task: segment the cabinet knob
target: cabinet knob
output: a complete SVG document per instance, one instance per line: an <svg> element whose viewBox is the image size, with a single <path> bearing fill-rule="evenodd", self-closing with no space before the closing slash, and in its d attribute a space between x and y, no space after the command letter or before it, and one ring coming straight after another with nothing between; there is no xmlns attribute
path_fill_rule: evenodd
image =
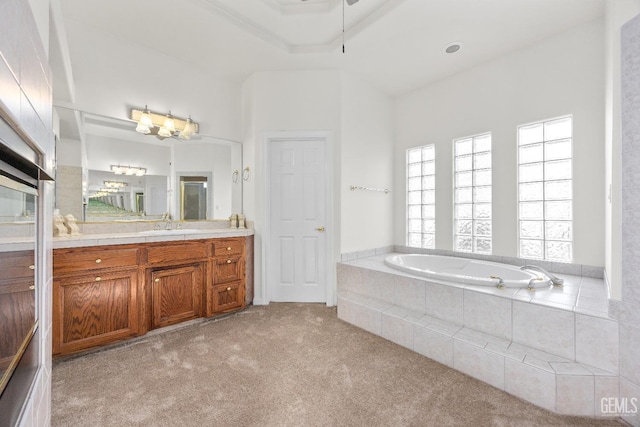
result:
<svg viewBox="0 0 640 427"><path fill-rule="evenodd" d="M96 277L95 280L97 282L101 281L101 277Z"/></svg>
<svg viewBox="0 0 640 427"><path fill-rule="evenodd" d="M232 288L231 287L227 287L227 291L230 291Z"/></svg>
<svg viewBox="0 0 640 427"><path fill-rule="evenodd" d="M229 260L227 260L227 264L230 264L232 262L229 258Z"/></svg>
<svg viewBox="0 0 640 427"><path fill-rule="evenodd" d="M100 264L102 261L99 257L95 262L98 264Z"/></svg>
<svg viewBox="0 0 640 427"><path fill-rule="evenodd" d="M225 248L228 250L226 251L229 251L233 248L230 247Z"/></svg>
<svg viewBox="0 0 640 427"><path fill-rule="evenodd" d="M159 283L160 281L159 277L158 279L157 277L154 281L155 283Z"/></svg>
<svg viewBox="0 0 640 427"><path fill-rule="evenodd" d="M30 265L29 268L31 270L35 270L35 265Z"/></svg>
<svg viewBox="0 0 640 427"><path fill-rule="evenodd" d="M31 285L30 287L29 285L29 290L35 290L35 285Z"/></svg>

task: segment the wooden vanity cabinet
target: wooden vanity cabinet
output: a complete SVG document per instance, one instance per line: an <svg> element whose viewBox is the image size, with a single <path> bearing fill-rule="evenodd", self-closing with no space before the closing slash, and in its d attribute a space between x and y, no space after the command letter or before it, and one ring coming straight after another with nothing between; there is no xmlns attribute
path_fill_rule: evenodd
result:
<svg viewBox="0 0 640 427"><path fill-rule="evenodd" d="M197 241L193 242L155 245L147 247L147 265L152 267L147 269L146 289L150 318L148 322L150 329L166 326L203 316L203 296L207 277L208 243Z"/></svg>
<svg viewBox="0 0 640 427"><path fill-rule="evenodd" d="M138 298L140 282L138 264L140 251L134 247L101 247L89 249L85 248L58 250L54 251L53 312L53 354L67 354L137 335L139 330L139 303Z"/></svg>
<svg viewBox="0 0 640 427"><path fill-rule="evenodd" d="M218 239L213 244L213 257L211 262L213 270L211 285L207 293L207 316L218 314L244 307L245 305L246 271L245 264L246 260L245 247L245 240L240 238L232 238L228 239Z"/></svg>
<svg viewBox="0 0 640 427"><path fill-rule="evenodd" d="M53 354L57 356L73 353L144 334L150 330L205 316L209 317L240 309L246 306L247 257L245 237L105 246L54 250L53 311Z"/></svg>
<svg viewBox="0 0 640 427"><path fill-rule="evenodd" d="M7 369L22 345L35 319L35 298L34 251L18 251L14 252L0 252L0 376Z"/></svg>

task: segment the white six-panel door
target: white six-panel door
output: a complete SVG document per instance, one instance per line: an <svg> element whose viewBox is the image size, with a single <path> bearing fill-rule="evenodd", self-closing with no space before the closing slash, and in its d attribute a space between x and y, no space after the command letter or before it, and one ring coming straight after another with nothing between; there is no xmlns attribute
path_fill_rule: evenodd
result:
<svg viewBox="0 0 640 427"><path fill-rule="evenodd" d="M321 140L272 140L269 144L269 187L268 191L269 203L269 227L267 275L270 301L278 302L326 302L326 247L327 241L325 227L326 216L325 195L325 142Z"/></svg>

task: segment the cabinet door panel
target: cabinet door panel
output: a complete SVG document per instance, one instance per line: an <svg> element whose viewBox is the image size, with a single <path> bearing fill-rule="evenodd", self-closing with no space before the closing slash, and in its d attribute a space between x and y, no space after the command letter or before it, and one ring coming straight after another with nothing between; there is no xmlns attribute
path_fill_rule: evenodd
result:
<svg viewBox="0 0 640 427"><path fill-rule="evenodd" d="M53 353L69 353L114 341L134 335L138 332L137 299L137 289L138 277L137 270L90 275L60 279L54 282L54 318Z"/></svg>
<svg viewBox="0 0 640 427"><path fill-rule="evenodd" d="M33 325L35 317L35 288L33 279L15 279L10 282L0 280L0 375L2 375L9 365L20 348Z"/></svg>
<svg viewBox="0 0 640 427"><path fill-rule="evenodd" d="M150 275L152 294L152 328L165 326L198 317L202 314L202 297L204 276L204 268L203 263L181 267L152 270Z"/></svg>

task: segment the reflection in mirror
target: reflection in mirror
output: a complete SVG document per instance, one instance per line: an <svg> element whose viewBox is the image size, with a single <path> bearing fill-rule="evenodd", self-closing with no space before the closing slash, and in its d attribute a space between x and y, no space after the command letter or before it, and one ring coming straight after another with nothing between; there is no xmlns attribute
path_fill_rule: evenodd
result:
<svg viewBox="0 0 640 427"><path fill-rule="evenodd" d="M196 176L188 177L182 176L180 179L180 199L181 203L180 216L180 220L199 220L206 219L207 215L207 177L201 176Z"/></svg>
<svg viewBox="0 0 640 427"><path fill-rule="evenodd" d="M84 221L141 220L160 220L166 212L174 219L196 220L227 219L233 213L242 213L242 181L233 179L233 171L241 169L242 145L237 142L200 134L193 135L190 140L171 138L159 139L155 136L138 134L135 129L137 123L59 107L55 107L61 121L60 130L61 138L57 145L56 207L63 216L69 213ZM200 204L196 213L182 214L183 200L180 177L204 177L207 185L201 185L196 198L190 197ZM126 167L143 168L146 173L139 176L135 172L116 174L112 170Z"/></svg>
<svg viewBox="0 0 640 427"><path fill-rule="evenodd" d="M0 173L0 395L6 386L35 330L37 318L35 308L35 258L36 190L17 181L11 180Z"/></svg>
<svg viewBox="0 0 640 427"><path fill-rule="evenodd" d="M120 220L129 219L160 219L167 210L167 199L168 177L159 175L132 176L126 175L115 175L109 172L94 170L89 170L88 179L88 195L84 215L85 221L108 221L116 218Z"/></svg>

